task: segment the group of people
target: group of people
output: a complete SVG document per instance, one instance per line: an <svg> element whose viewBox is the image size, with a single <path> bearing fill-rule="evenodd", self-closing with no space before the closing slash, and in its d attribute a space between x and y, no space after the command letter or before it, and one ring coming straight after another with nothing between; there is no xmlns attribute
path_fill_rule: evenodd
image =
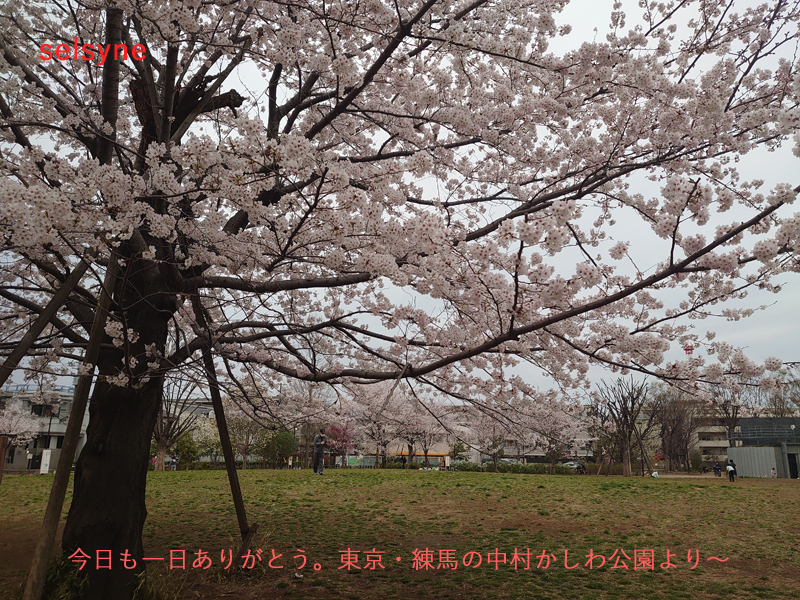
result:
<svg viewBox="0 0 800 600"><path fill-rule="evenodd" d="M730 482L734 482L737 475L735 462L731 458L725 468L727 472ZM718 462L713 466L713 470L716 477L721 477L722 468L719 462Z"/></svg>

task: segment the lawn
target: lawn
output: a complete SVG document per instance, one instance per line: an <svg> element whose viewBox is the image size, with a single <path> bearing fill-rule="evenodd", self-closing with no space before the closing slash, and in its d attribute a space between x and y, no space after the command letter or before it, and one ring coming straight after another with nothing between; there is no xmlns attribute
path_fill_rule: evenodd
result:
<svg viewBox="0 0 800 600"><path fill-rule="evenodd" d="M238 547L238 530L224 471L189 471L150 473L147 502L149 514L144 533L145 555L166 560L150 562L150 580L165 598L365 598L440 599L563 598L600 599L633 598L697 599L800 598L800 481L743 478L734 484L711 477L662 479L380 470L327 470L322 478L305 471L252 470L239 472L249 519L261 524L253 548L263 550L252 571L235 569L243 560L235 556L231 568L223 568ZM0 596L13 598L25 575L52 476L6 476L0 486ZM186 569L168 569L171 551L185 551ZM457 568L436 568L441 563L455 559ZM208 561L197 557L202 549L213 565L203 570ZM653 569L647 567L648 551L652 551ZM590 569L588 555L596 555Z"/></svg>

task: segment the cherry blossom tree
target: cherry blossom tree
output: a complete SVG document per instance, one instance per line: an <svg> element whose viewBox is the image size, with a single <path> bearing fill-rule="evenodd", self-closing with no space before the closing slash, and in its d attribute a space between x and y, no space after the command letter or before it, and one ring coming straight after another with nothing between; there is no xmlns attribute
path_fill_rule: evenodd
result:
<svg viewBox="0 0 800 600"><path fill-rule="evenodd" d="M419 397L411 390L402 390L392 407L388 415L393 424L392 429L396 438L402 441L408 449L408 460L407 467L411 468L418 449L422 451L426 467L430 467L429 452L434 444L446 436L446 428L443 422L445 409L441 403L434 400Z"/></svg>
<svg viewBox="0 0 800 600"><path fill-rule="evenodd" d="M406 379L455 398L488 397L504 402L519 391L504 378L514 364L529 363L565 387L581 385L591 364L655 374L679 384L761 376L776 363L757 364L723 342L696 335L687 319L708 317L710 307L758 288L776 292L775 275L795 270L800 218L790 211L794 181L765 192L739 174L736 164L758 146L774 149L798 132L797 0L773 0L735 10L731 0L671 3L615 2L606 36L575 40L560 13L567 0L235 1L221 5L190 0L90 4L65 3L5 3L0 9L0 172L2 343L11 348L82 258L94 264L31 349L31 359L67 370L85 348L104 274L119 264L84 449L77 463L73 499L63 538L64 551L128 550L139 565L133 570L89 571L85 598L131 598L142 571L146 462L165 374L205 355L227 370L250 364L282 377L328 384ZM107 47L143 45L144 55L85 60L85 43ZM668 361L669 348L690 343L715 354ZM174 350L165 343L170 332L185 332ZM39 46L56 43L56 56L47 61ZM747 310L731 308L724 315L738 320Z"/></svg>
<svg viewBox="0 0 800 600"><path fill-rule="evenodd" d="M469 423L465 441L471 446L478 450L480 454L487 455L492 461L496 472L499 458L503 456L506 444L513 436L513 426L503 414L493 411L475 408L471 411L472 417Z"/></svg>
<svg viewBox="0 0 800 600"><path fill-rule="evenodd" d="M390 417L387 399L392 400L393 385L387 381L382 383L366 386L357 386L351 393L349 404L352 413L365 441L370 445L374 444L376 466L387 467L387 455L389 444L396 438L395 421Z"/></svg>
<svg viewBox="0 0 800 600"><path fill-rule="evenodd" d="M449 429L448 407L435 399L416 398L411 402L405 405L406 409L399 412L398 430L402 433L404 431L413 431L413 438L415 443L424 457L424 463L426 467L430 467L429 453L435 444L445 439Z"/></svg>
<svg viewBox="0 0 800 600"><path fill-rule="evenodd" d="M2 476L5 469L5 458L8 446L23 446L35 438L40 426L39 420L32 416L29 408L22 401L12 399L1 403L0 418L0 462L0 483L2 483Z"/></svg>
<svg viewBox="0 0 800 600"><path fill-rule="evenodd" d="M334 465L336 456L342 456L342 467L346 466L347 455L351 450L355 448L358 441L358 435L356 430L352 423L345 422L341 424L334 423L328 426L326 432L328 439L328 446L334 458Z"/></svg>
<svg viewBox="0 0 800 600"><path fill-rule="evenodd" d="M249 458L252 453L260 435L264 432L264 427L253 418L252 414L232 402L229 401L225 403L225 410L232 447L236 455L242 456L242 469L247 469Z"/></svg>
<svg viewBox="0 0 800 600"><path fill-rule="evenodd" d="M583 432L583 426L578 417L578 406L557 400L537 407L534 422L537 444L543 451L551 466L551 473L555 473L555 468L559 461L568 456L573 456L577 454L577 440Z"/></svg>
<svg viewBox="0 0 800 600"><path fill-rule="evenodd" d="M202 457L208 457L212 464L217 464L222 456L221 442L216 424L213 418L202 418L198 420L197 425L193 433L194 440L198 448L199 455Z"/></svg>
<svg viewBox="0 0 800 600"><path fill-rule="evenodd" d="M443 407L433 406L428 406L421 420L419 431L418 443L424 457L426 467L430 467L429 453L433 449L434 445L446 439L448 431L444 422L446 418L441 409Z"/></svg>

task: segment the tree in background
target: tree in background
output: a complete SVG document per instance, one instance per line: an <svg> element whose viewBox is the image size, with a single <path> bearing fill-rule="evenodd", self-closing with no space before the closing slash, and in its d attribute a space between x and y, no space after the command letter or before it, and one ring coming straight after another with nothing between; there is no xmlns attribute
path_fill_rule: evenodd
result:
<svg viewBox="0 0 800 600"><path fill-rule="evenodd" d="M333 458L334 464L337 456L342 456L342 466L346 466L346 462L348 453L355 448L358 442L359 435L352 423L345 422L340 424L334 423L329 425L326 430L326 434L328 437L328 447Z"/></svg>
<svg viewBox="0 0 800 600"><path fill-rule="evenodd" d="M785 375L783 379L783 394L793 406L793 410L796 414L800 413L800 363L788 363L785 369Z"/></svg>
<svg viewBox="0 0 800 600"><path fill-rule="evenodd" d="M449 453L452 461L463 461L467 459L468 455L469 449L464 443L461 439L456 439Z"/></svg>
<svg viewBox="0 0 800 600"><path fill-rule="evenodd" d="M444 440L447 434L446 423L446 416L443 407L433 403L426 403L418 432L418 441L419 447L423 454L426 467L431 467L429 454L434 445Z"/></svg>
<svg viewBox="0 0 800 600"><path fill-rule="evenodd" d="M375 447L375 466L387 467L387 454L389 445L396 436L396 424L390 415L391 410L389 406L393 393L401 394L396 390L401 389L389 382L384 382L379 384L355 386L350 390L350 399L346 401L364 438Z"/></svg>
<svg viewBox="0 0 800 600"><path fill-rule="evenodd" d="M776 378L776 386L765 394L766 397L759 410L756 410L756 416L762 415L773 418L788 418L798 416L800 412L800 384L796 365L790 364L783 367Z"/></svg>
<svg viewBox="0 0 800 600"><path fill-rule="evenodd" d="M155 470L160 471L164 470L165 459L171 448L182 438L195 430L202 413L198 409L198 402L209 402L204 395L199 395L205 389L197 384L197 379L175 372L166 378L164 385L164 394L154 428L153 437L156 443Z"/></svg>
<svg viewBox="0 0 800 600"><path fill-rule="evenodd" d="M242 469L247 469L249 459L254 450L260 435L264 432L264 427L254 419L251 413L230 401L225 403L225 410L228 428L232 447L235 454L241 457L242 461Z"/></svg>
<svg viewBox="0 0 800 600"><path fill-rule="evenodd" d="M577 417L578 407L567 403L555 401L538 409L533 425L537 435L537 444L543 451L551 466L551 473L555 473L555 466L565 457L577 455L577 447L576 440L582 431L582 424Z"/></svg>
<svg viewBox="0 0 800 600"><path fill-rule="evenodd" d="M257 437L253 447L253 454L261 458L265 465L269 465L272 469L285 468L288 466L288 459L298 450L296 439L293 433L283 428L276 428L271 430L267 429L261 430Z"/></svg>
<svg viewBox="0 0 800 600"><path fill-rule="evenodd" d="M192 433L188 432L179 438L173 445L171 453L176 459L179 467L187 468L197 462L200 457L200 450L195 441Z"/></svg>
<svg viewBox="0 0 800 600"><path fill-rule="evenodd" d="M0 484L5 469L7 452L9 447L24 446L36 437L40 426L39 420L31 416L31 410L24 404L14 398L0 402Z"/></svg>
<svg viewBox="0 0 800 600"><path fill-rule="evenodd" d="M766 417L775 418L788 418L797 416L798 412L798 407L789 392L783 385L782 387L768 394L759 414Z"/></svg>
<svg viewBox="0 0 800 600"><path fill-rule="evenodd" d="M421 450L424 457L424 465L430 468L429 452L433 445L445 437L446 431L442 423L444 416L445 408L437 402L424 400L411 393L402 392L403 401L394 405L389 415L394 423L393 429L397 438L404 442L408 450L408 459L407 468L411 468L418 451Z"/></svg>
<svg viewBox="0 0 800 600"><path fill-rule="evenodd" d="M654 395L656 399L654 406L660 428L661 447L665 462L665 471L676 470L682 466L689 472L691 468L690 454L696 439L695 433L705 411L704 406L701 400L677 390L663 387L657 390Z"/></svg>
<svg viewBox="0 0 800 600"><path fill-rule="evenodd" d="M729 386L717 385L711 385L708 393L710 405L710 412L715 416L717 420L726 430L726 437L731 447L736 446L735 433L741 419L746 417L750 417L761 411L766 399L766 394L757 381L747 378L741 378Z"/></svg>
<svg viewBox="0 0 800 600"><path fill-rule="evenodd" d="M0 291L4 349L14 345L85 253L96 264L37 340L31 357L71 374L86 344L106 267L120 265L92 398L87 441L77 463L72 504L62 538L64 552L129 551L137 566L133 570L89 570L84 597L129 600L142 579L147 456L167 373L210 354L227 378L248 364L268 375L325 384L405 380L454 397L499 399L537 391L508 385L513 366L526 363L566 388L584 385L590 364L650 373L681 385L763 375L776 361L758 364L689 329L685 318L707 316L707 306L742 297L751 288L777 291L773 276L798 269L795 252L800 226L787 205L794 201L793 181L763 193L735 169L756 146L775 148L798 131L797 1L774 0L733 12L730 0L673 3L615 2L606 35L573 35L563 2L411 0L198 3L178 0L120 4L4 3L0 7L0 127L4 143L0 164L0 233L4 255ZM142 44L147 60L46 60L40 45L76 38L112 46ZM714 357L666 361L669 348L691 342L715 351ZM239 82L261 81L252 72L264 74L264 85L252 92ZM167 338L184 331L177 348L168 349ZM729 307L725 316L737 319L748 311ZM637 185L651 177L653 190Z"/></svg>
<svg viewBox="0 0 800 600"><path fill-rule="evenodd" d="M499 458L503 456L506 443L511 435L511 426L504 416L496 412L475 408L471 411L473 417L470 421L468 443L483 455L487 455L492 461L496 472Z"/></svg>
<svg viewBox="0 0 800 600"><path fill-rule="evenodd" d="M198 420L196 428L193 433L193 438L197 446L200 457L208 457L211 463L215 464L219 463L222 456L222 448L216 423L213 417L203 418Z"/></svg>
<svg viewBox="0 0 800 600"><path fill-rule="evenodd" d="M620 450L624 476L630 476L632 472L632 456L638 440L637 423L643 415L643 411L648 399L647 392L648 384L631 379L619 379L612 383L602 382L598 385L591 403L591 412L601 428L605 428L612 444Z"/></svg>

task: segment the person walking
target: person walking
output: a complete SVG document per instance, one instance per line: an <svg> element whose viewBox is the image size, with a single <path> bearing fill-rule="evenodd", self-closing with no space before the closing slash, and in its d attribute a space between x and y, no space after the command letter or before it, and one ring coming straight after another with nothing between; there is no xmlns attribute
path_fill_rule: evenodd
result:
<svg viewBox="0 0 800 600"><path fill-rule="evenodd" d="M735 472L736 474L735 468L732 464L728 464L726 467L730 482L735 482Z"/></svg>
<svg viewBox="0 0 800 600"><path fill-rule="evenodd" d="M721 465L717 461L713 467L714 475L717 477L721 477L721 469L722 471Z"/></svg>
<svg viewBox="0 0 800 600"><path fill-rule="evenodd" d="M314 444L313 465L314 474L322 475L324 467L324 452L328 443L328 438L325 434L325 428L321 428L319 432L314 439Z"/></svg>

